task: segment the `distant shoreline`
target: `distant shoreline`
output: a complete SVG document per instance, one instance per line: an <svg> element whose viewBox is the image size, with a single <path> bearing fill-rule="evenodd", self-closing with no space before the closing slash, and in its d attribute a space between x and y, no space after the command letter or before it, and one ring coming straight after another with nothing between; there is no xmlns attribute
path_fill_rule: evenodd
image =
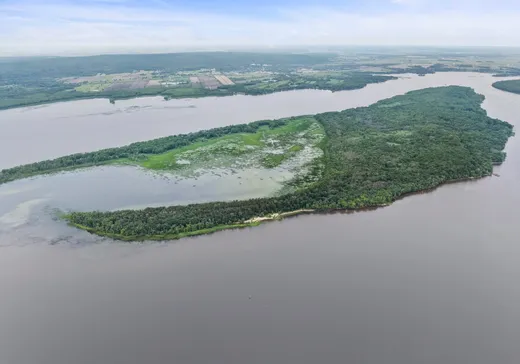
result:
<svg viewBox="0 0 520 364"><path fill-rule="evenodd" d="M214 97L225 97L241 95L250 96L258 96L269 95L284 92L296 91L315 90L334 92L350 91L362 89L373 83L368 83L360 87L347 88L339 90L335 90L324 88L302 87L291 88L276 90L269 90L264 93L232 92L223 92L227 89L205 90L210 93L203 94L183 95L164 95L164 92L169 89L162 89L155 92L146 93L135 95L118 96L103 94L93 94L77 95L71 98L34 102L22 105L0 106L0 111L28 108L38 106L50 105L54 104L98 99L107 101L113 104L118 101L137 99L149 97L162 97L164 101L184 99L196 99ZM505 89L497 86L498 84L511 82L516 80L510 80L498 81L492 84L494 88L511 93L520 94L520 89L518 92ZM471 72L483 74L491 74L490 72L457 70L455 71L440 71L432 73ZM379 76L395 77L382 82L384 83L396 79L399 74L391 73L386 74L382 74ZM516 77L512 76L492 75L496 78L505 77ZM420 74L412 72L409 74L414 74L420 76L425 76L425 74Z"/></svg>
<svg viewBox="0 0 520 364"><path fill-rule="evenodd" d="M238 92L234 93L207 95L181 96L175 97L166 97L159 93L155 94L151 94L112 98L108 96L94 95L88 95L75 98L51 101L45 101L32 103L25 105L3 106L5 107L0 106L0 111L28 108L37 106L54 105L52 104L67 103L76 101L95 100L95 99L102 100L106 100L110 103L114 104L115 102L129 100L147 98L147 97L154 98L160 97L165 101L184 99L195 99L215 97L228 97L240 95L247 96L262 96L285 92L312 90L316 90L334 92L348 91L352 90L361 89L367 86L366 85L360 88L335 91L332 90L313 88L289 89L270 92L262 94L250 94Z"/></svg>
<svg viewBox="0 0 520 364"><path fill-rule="evenodd" d="M97 99L106 100L113 104L117 101L136 99L146 97L161 97L166 101L176 99L194 99L210 97L225 97L238 95L255 96L259 96L291 91L308 90L318 90L336 92L355 90L365 88L368 84L381 83L397 79L394 75L377 75L385 78L377 81L365 82L361 84L346 85L341 89L321 87L313 87L306 85L302 85L283 87L278 89L254 90L251 91L222 88L212 90L204 89L196 89L201 93L189 93L176 95L166 92L176 89L160 88L140 89L141 92L125 95L112 95L104 93L80 94L74 94L74 96L69 98L65 97L60 99L30 102L26 104L17 104L4 106L0 106L0 111L53 104L57 103Z"/></svg>

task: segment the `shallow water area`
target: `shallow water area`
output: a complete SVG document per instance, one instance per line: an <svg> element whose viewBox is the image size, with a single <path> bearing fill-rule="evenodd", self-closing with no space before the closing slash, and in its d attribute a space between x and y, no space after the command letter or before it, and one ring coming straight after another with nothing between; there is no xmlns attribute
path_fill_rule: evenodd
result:
<svg viewBox="0 0 520 364"><path fill-rule="evenodd" d="M163 204L202 196L194 187L162 178L131 168L104 168L14 182L0 187L0 362L12 364L173 363L334 363L437 364L441 363L516 364L520 355L520 272L519 217L520 143L517 135L506 145L507 161L494 172L500 176L442 186L432 192L407 197L386 208L350 214L308 215L265 224L255 228L229 231L167 243L133 244L113 242L71 228L52 218L52 208L104 209L135 207L157 201ZM492 76L479 74L443 73L421 77L413 76L348 92L301 91L255 97L163 101L156 99L128 100L111 106L104 99L58 104L28 111L12 110L0 113L0 167L83 150L90 150L149 138L237 122L342 109L363 105L414 89L451 84L470 86L487 97L483 105L489 115L520 126L520 97L491 88ZM131 113L99 114L123 106L154 106L136 109ZM159 105L195 105L185 109L161 109ZM45 143L37 131L48 137Z"/></svg>
<svg viewBox="0 0 520 364"><path fill-rule="evenodd" d="M129 166L106 166L85 169L46 176L40 176L0 185L0 246L4 244L11 245L11 239L20 238L19 234L26 228L36 231L44 224L73 233L77 230L67 226L57 218L60 212L77 211L135 209L159 206L179 205L215 201L224 201L262 197L274 194L282 188L284 183L295 175L284 167L269 169L252 168L240 169L216 169L196 171L195 176L184 177L166 172L153 172L140 168Z"/></svg>

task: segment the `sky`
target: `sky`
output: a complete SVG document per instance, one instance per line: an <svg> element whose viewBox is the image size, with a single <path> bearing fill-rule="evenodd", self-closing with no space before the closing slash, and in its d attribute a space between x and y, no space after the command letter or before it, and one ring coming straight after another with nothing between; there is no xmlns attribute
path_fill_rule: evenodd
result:
<svg viewBox="0 0 520 364"><path fill-rule="evenodd" d="M89 54L165 52L188 50L213 50L243 48L281 48L289 46L361 45L471 46L520 46L520 0L284 0L263 0L253 1L231 0L0 0L0 56L53 55L85 55Z"/></svg>

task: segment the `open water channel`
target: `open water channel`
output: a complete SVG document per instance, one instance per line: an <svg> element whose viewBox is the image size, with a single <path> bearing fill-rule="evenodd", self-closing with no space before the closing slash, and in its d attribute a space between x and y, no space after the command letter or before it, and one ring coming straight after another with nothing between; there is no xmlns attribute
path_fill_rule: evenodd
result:
<svg viewBox="0 0 520 364"><path fill-rule="evenodd" d="M230 180L221 180L222 190L201 178L198 186L129 168L101 168L19 181L0 186L0 364L197 363L301 363L437 364L441 363L514 364L520 361L520 187L520 142L513 136L507 146L508 160L494 171L500 176L447 185L429 193L411 196L379 210L348 214L308 215L246 229L164 243L133 244L113 242L73 229L53 219L53 209L115 209L225 198ZM167 135L244 122L364 106L410 90L443 85L468 85L487 97L483 105L489 115L520 126L520 96L493 89L490 75L463 73L442 73L423 77L410 76L348 92L300 91L253 97L242 96L166 101L154 97L110 103L106 100L77 101L0 112L0 168ZM249 196L260 192L244 179L232 192ZM282 176L273 176L273 189Z"/></svg>

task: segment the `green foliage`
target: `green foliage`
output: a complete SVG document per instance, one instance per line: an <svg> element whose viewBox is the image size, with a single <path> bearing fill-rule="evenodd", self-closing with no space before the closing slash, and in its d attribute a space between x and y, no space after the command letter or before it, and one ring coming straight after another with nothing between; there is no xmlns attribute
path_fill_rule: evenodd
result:
<svg viewBox="0 0 520 364"><path fill-rule="evenodd" d="M499 81L492 84L493 87L504 91L513 93L520 94L520 80L507 80L503 81Z"/></svg>
<svg viewBox="0 0 520 364"><path fill-rule="evenodd" d="M290 153L291 152L297 152L303 149L304 148L300 145L295 145L289 148Z"/></svg>
<svg viewBox="0 0 520 364"><path fill-rule="evenodd" d="M316 119L323 125L327 138L323 141L325 169L320 180L303 189L281 196L229 202L215 202L189 205L106 212L72 212L67 218L72 224L98 234L124 239L137 240L159 237L175 238L230 226L243 226L245 222L255 217L306 209L325 211L332 209L354 209L388 204L404 194L431 188L448 181L482 177L491 174L493 163L502 163L504 155L501 151L512 134L512 125L490 117L479 107L484 98L471 89L462 87L442 87L416 91L379 102L371 106L315 115ZM112 149L113 154L128 147Z"/></svg>
<svg viewBox="0 0 520 364"><path fill-rule="evenodd" d="M286 155L284 154L269 154L264 157L263 161L263 165L267 168L274 168L282 164L282 162L286 159Z"/></svg>
<svg viewBox="0 0 520 364"><path fill-rule="evenodd" d="M230 164L239 165L244 163L254 167L263 164L269 168L277 166L284 160L296 154L302 147L294 144L295 142L312 144L316 145L323 137L324 131L313 117L302 116L276 120L259 121L248 124L234 125L186 134L166 137L143 142L134 143L125 147L113 148L87 153L80 153L45 161L20 166L0 171L0 184L27 177L107 164L135 165L154 170L169 170L206 168L217 167L226 167ZM265 162L274 154L268 154L273 143L278 147L287 150L277 162ZM262 160L266 163L259 162L255 166L255 161L267 154L268 158Z"/></svg>
<svg viewBox="0 0 520 364"><path fill-rule="evenodd" d="M312 74L303 76L299 74L282 74L276 75L277 82L260 82L257 80L252 80L248 82L227 86L223 86L218 90L222 92L227 91L233 93L242 93L250 95L259 95L282 91L309 89L318 89L334 91L339 91L359 89L364 87L368 84L379 83L394 79L396 77L390 76L374 75L370 73L345 73L341 74L336 74L328 76L321 75L313 76Z"/></svg>
<svg viewBox="0 0 520 364"><path fill-rule="evenodd" d="M90 76L102 73L107 74L131 72L141 70L172 73L185 71L214 68L222 72L249 68L253 64L268 64L272 70L284 71L298 67L306 67L328 61L332 55L319 53L309 54L226 52L188 52L186 53L136 55L108 55L85 57L51 57L7 59L0 63L0 109L69 100L106 97L113 100L145 96L162 95L167 98L217 96L232 94L234 91L227 91L185 88L175 88L153 87L129 90L115 90L96 92L81 92L74 89L77 85L61 83L58 79L69 77Z"/></svg>
<svg viewBox="0 0 520 364"><path fill-rule="evenodd" d="M316 53L302 54L223 52L158 54L152 55L112 55L85 57L24 58L13 61L0 62L0 109L71 100L95 98L108 98L112 103L116 100L145 96L162 96L166 99L215 96L225 96L241 93L252 95L266 94L281 91L312 88L336 91L362 88L368 84L382 82L394 78L389 76L373 75L369 73L344 73L328 77L303 75L294 71L301 67L311 67L326 63L334 55ZM138 70L153 71L170 74L182 71L193 71L203 69L215 69L221 72L234 71L257 70L267 67L279 80L273 83L257 80L225 86L215 89L209 89L187 85L175 87L155 86L136 89L118 89L102 88L95 92L87 92L90 88L85 85L67 84L60 81L62 78L133 72Z"/></svg>
<svg viewBox="0 0 520 364"><path fill-rule="evenodd" d="M390 76L379 76L368 74L353 76L344 76L342 80L312 79L291 76L290 81L267 84L255 81L247 84L238 84L227 86L222 86L217 89L209 89L198 87L148 87L139 89L107 90L96 92L82 92L74 89L74 85L64 84L60 82L49 80L43 87L23 87L19 85L0 87L0 110L15 107L35 105L54 102L96 98L108 98L112 103L117 100L148 96L162 96L167 100L179 98L195 98L213 96L229 96L240 93L251 95L260 95L283 91L306 89L319 89L335 91L359 89L364 87L368 84L384 82L395 78Z"/></svg>
<svg viewBox="0 0 520 364"><path fill-rule="evenodd" d="M242 136L251 143L258 143L256 133L263 128L274 129L281 129L295 118L259 121L247 124L234 125L186 134L166 137L143 142L134 143L124 147L106 149L88 153L79 153L55 159L20 166L0 171L0 184L15 180L32 176L60 171L124 161L134 161L152 169L164 169L163 163L172 159L167 155L160 155L181 148L194 148L199 143L204 143L210 140L233 134L247 133L252 135ZM291 124L288 128L294 128ZM151 154L156 156L149 158Z"/></svg>

